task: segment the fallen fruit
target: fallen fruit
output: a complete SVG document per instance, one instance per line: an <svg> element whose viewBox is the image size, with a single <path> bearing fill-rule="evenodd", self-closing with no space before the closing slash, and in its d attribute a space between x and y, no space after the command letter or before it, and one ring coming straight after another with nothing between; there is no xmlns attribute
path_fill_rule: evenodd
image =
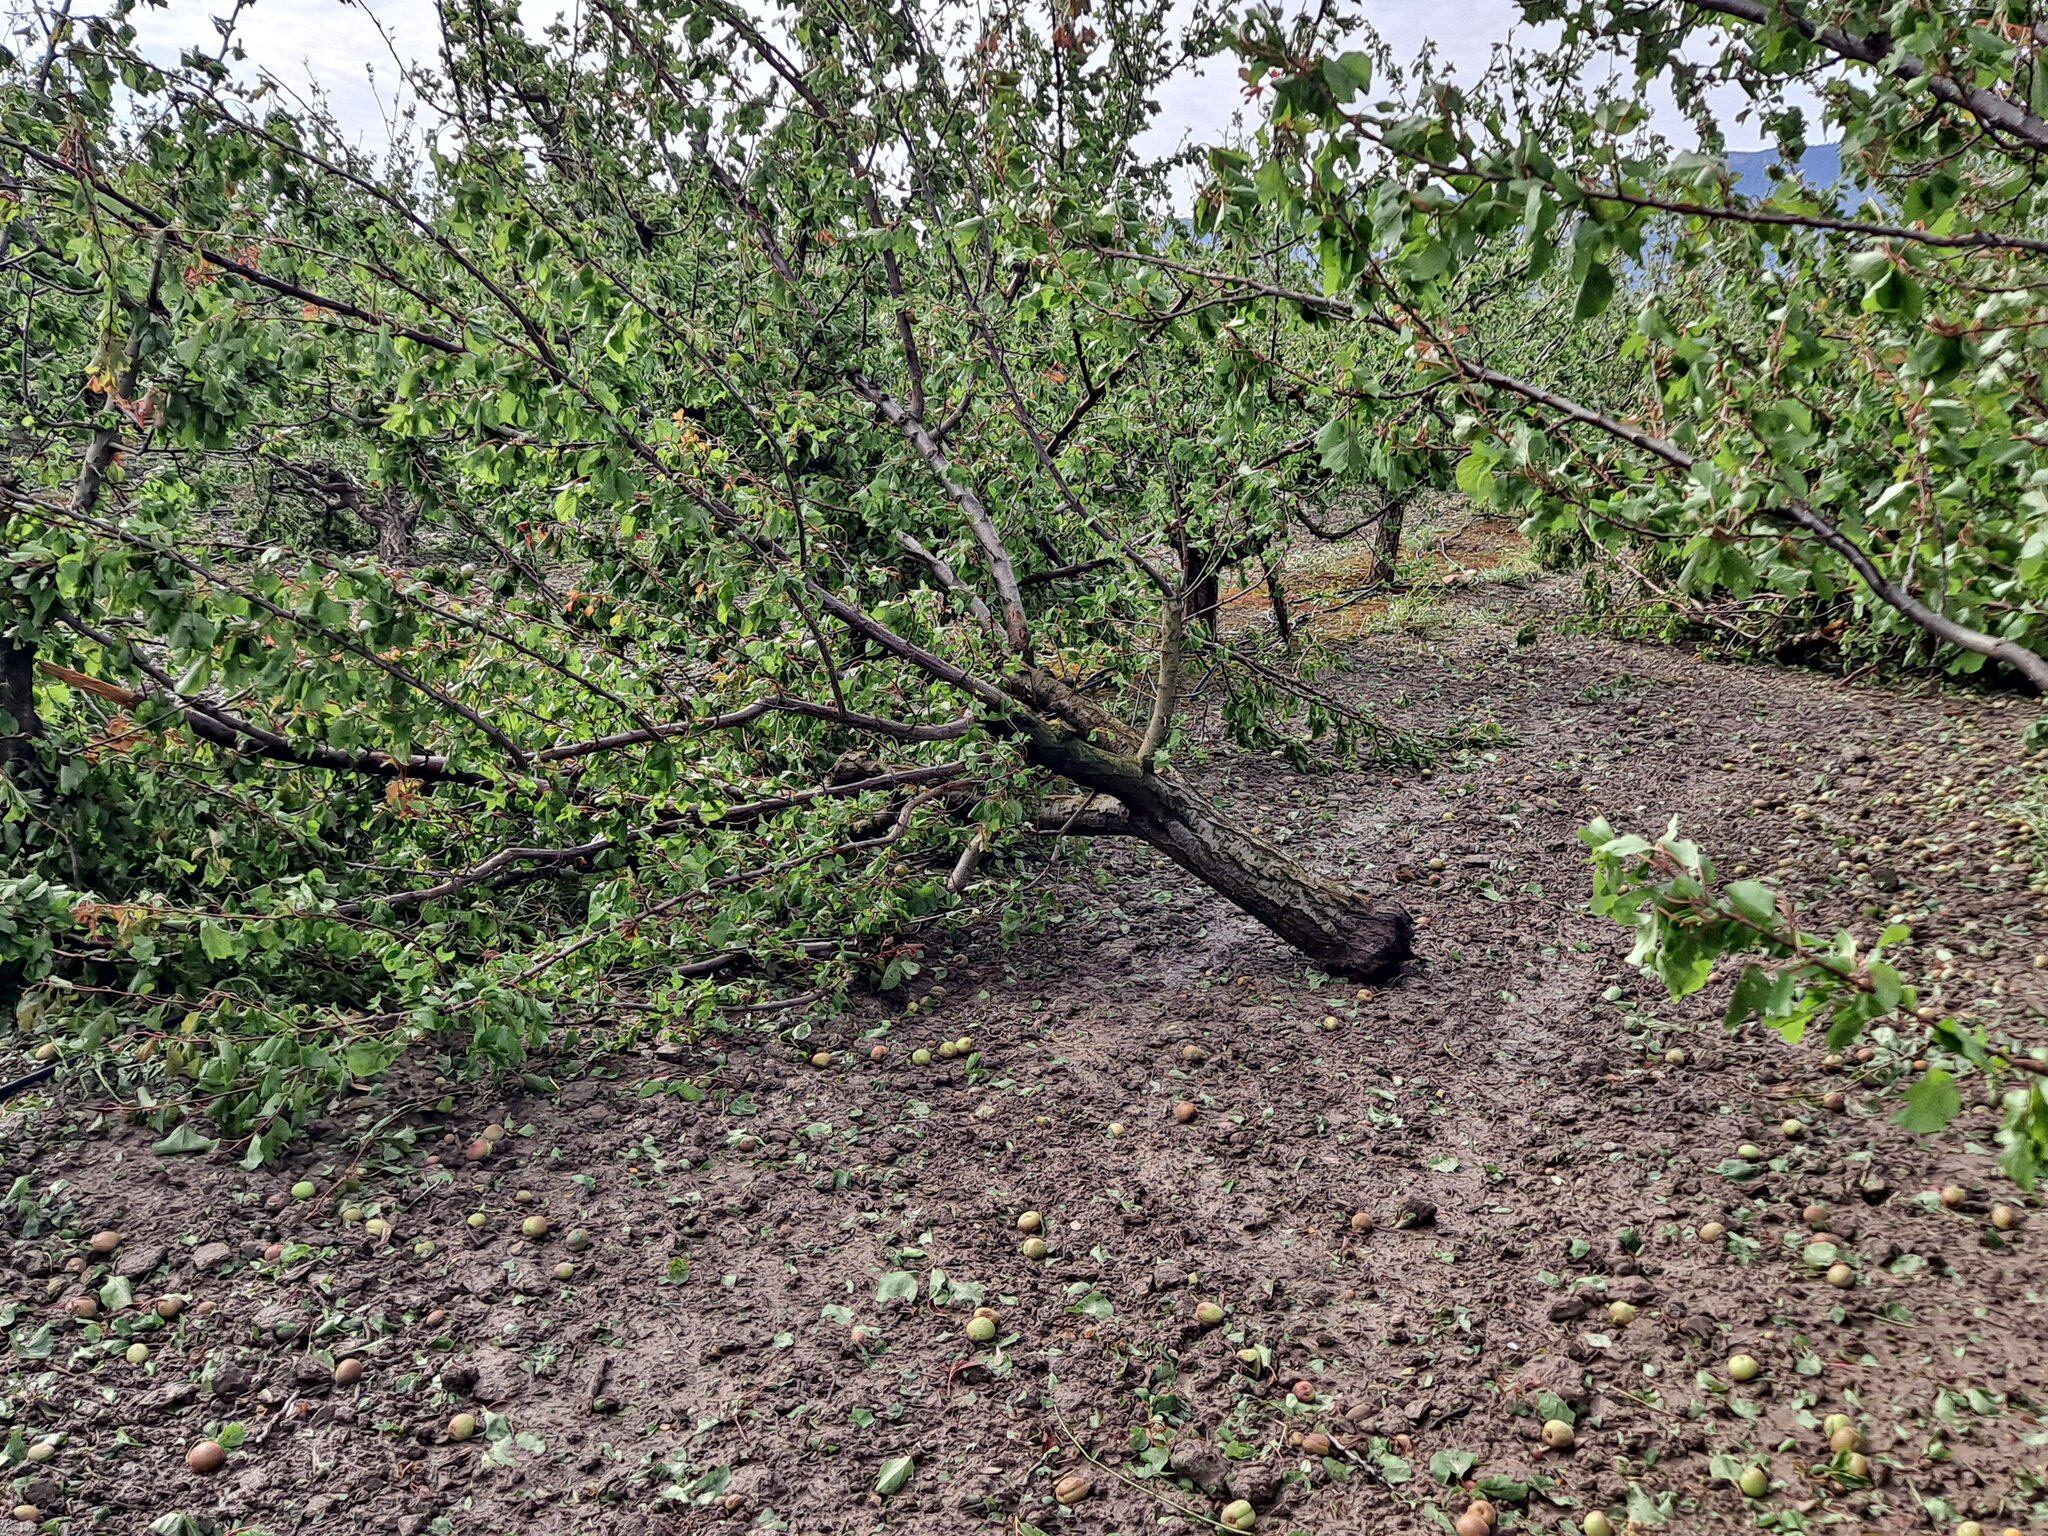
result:
<svg viewBox="0 0 2048 1536"><path fill-rule="evenodd" d="M1770 1486L1770 1478L1768 1472L1763 1468L1756 1465L1743 1469L1738 1478L1738 1486L1743 1494L1751 1498L1762 1498L1768 1493Z"/></svg>
<svg viewBox="0 0 2048 1536"><path fill-rule="evenodd" d="M557 1263L552 1273L556 1281L566 1281L572 1278L574 1273L574 1265L565 1260Z"/></svg>
<svg viewBox="0 0 2048 1536"><path fill-rule="evenodd" d="M302 1201L313 1199L317 1191L316 1186L311 1180L302 1180L292 1184L290 1192L293 1199Z"/></svg>
<svg viewBox="0 0 2048 1536"><path fill-rule="evenodd" d="M1806 1133L1807 1127L1803 1121L1795 1117L1788 1118L1781 1123L1781 1133L1786 1139L1793 1140L1800 1139Z"/></svg>
<svg viewBox="0 0 2048 1536"><path fill-rule="evenodd" d="M1845 1113L1847 1101L1845 1093L1838 1090L1827 1093L1822 1100L1825 1109L1832 1113Z"/></svg>
<svg viewBox="0 0 2048 1536"><path fill-rule="evenodd" d="M1725 1235L1725 1228L1722 1223L1710 1221L1702 1225L1697 1232L1701 1241L1708 1243L1719 1242Z"/></svg>
<svg viewBox="0 0 2048 1536"><path fill-rule="evenodd" d="M1610 1322L1617 1326L1624 1327L1633 1322L1638 1314L1638 1309L1632 1304L1625 1301L1615 1301L1608 1307Z"/></svg>
<svg viewBox="0 0 2048 1536"><path fill-rule="evenodd" d="M487 1224L489 1219L487 1213L480 1211L476 1211L469 1214L466 1218L466 1224L473 1229L481 1229Z"/></svg>
<svg viewBox="0 0 2048 1536"><path fill-rule="evenodd" d="M1236 1499L1227 1504L1221 1512L1220 1523L1236 1531L1250 1531L1255 1527L1257 1516L1253 1506L1245 1499Z"/></svg>
<svg viewBox="0 0 2048 1536"><path fill-rule="evenodd" d="M1191 1101L1182 1101L1175 1104L1172 1113L1176 1122L1183 1124L1191 1122L1198 1112L1198 1106Z"/></svg>
<svg viewBox="0 0 2048 1536"><path fill-rule="evenodd" d="M1376 1224L1375 1219L1369 1212L1359 1211L1353 1214L1350 1219L1350 1225L1352 1232L1360 1234L1367 1234L1374 1230Z"/></svg>
<svg viewBox="0 0 2048 1536"><path fill-rule="evenodd" d="M343 1359L336 1364L333 1375L335 1386L346 1387L354 1385L361 1380L365 1369L365 1363L361 1358L352 1356Z"/></svg>
<svg viewBox="0 0 2048 1536"><path fill-rule="evenodd" d="M153 1311L159 1318L168 1321L176 1319L184 1311L185 1301L183 1297L171 1295L158 1298L153 1305Z"/></svg>
<svg viewBox="0 0 2048 1536"><path fill-rule="evenodd" d="M1078 1474L1066 1474L1055 1483L1054 1492L1056 1500L1061 1506L1070 1507L1086 1499L1092 1492L1092 1482L1087 1478Z"/></svg>
<svg viewBox="0 0 2048 1536"><path fill-rule="evenodd" d="M1478 1498L1468 1508L1467 1513L1477 1516L1489 1530L1498 1522L1498 1510L1488 1499Z"/></svg>
<svg viewBox="0 0 2048 1536"><path fill-rule="evenodd" d="M392 1224L386 1219L379 1216L365 1220L364 1229L367 1235L379 1240L388 1240L392 1234Z"/></svg>
<svg viewBox="0 0 2048 1536"><path fill-rule="evenodd" d="M545 1216L537 1214L526 1218L521 1223L521 1234L531 1240L538 1240L547 1236L550 1224Z"/></svg>
<svg viewBox="0 0 2048 1536"><path fill-rule="evenodd" d="M58 1448L56 1441L44 1438L28 1446L24 1453L25 1459L33 1463L46 1462L54 1457Z"/></svg>
<svg viewBox="0 0 2048 1536"><path fill-rule="evenodd" d="M1681 1066L1686 1064L1689 1058L1687 1052L1681 1048L1673 1048L1665 1052L1664 1060L1667 1065L1676 1066Z"/></svg>
<svg viewBox="0 0 2048 1536"><path fill-rule="evenodd" d="M189 1447L185 1457L186 1465L190 1471L203 1476L215 1473L225 1464L226 1452L222 1445L212 1440L202 1440Z"/></svg>
<svg viewBox="0 0 2048 1536"><path fill-rule="evenodd" d="M812 1054L810 1058L811 1065L820 1068L830 1067L833 1063L833 1052L821 1050Z"/></svg>
<svg viewBox="0 0 2048 1536"><path fill-rule="evenodd" d="M1543 1444L1550 1449L1561 1451L1571 1449L1575 1444L1576 1437L1574 1427L1569 1423L1560 1419L1550 1419L1542 1426L1541 1437Z"/></svg>
<svg viewBox="0 0 2048 1536"><path fill-rule="evenodd" d="M1856 1273L1850 1265L1838 1262L1829 1267L1825 1275L1826 1283L1837 1288L1851 1288L1856 1282Z"/></svg>
<svg viewBox="0 0 2048 1536"><path fill-rule="evenodd" d="M1958 1208L1964 1204L1967 1198L1967 1193L1962 1187L1952 1184L1940 1189L1939 1198L1942 1204L1951 1209Z"/></svg>
<svg viewBox="0 0 2048 1536"><path fill-rule="evenodd" d="M1487 1536L1491 1529L1490 1524L1469 1509L1458 1517L1454 1524L1455 1536Z"/></svg>
<svg viewBox="0 0 2048 1536"><path fill-rule="evenodd" d="M1967 1520L1958 1524L1954 1536L1987 1536L1980 1522L1973 1520Z"/></svg>
<svg viewBox="0 0 2048 1536"><path fill-rule="evenodd" d="M1763 1160L1764 1154L1761 1148L1751 1143L1744 1143L1737 1147L1736 1155L1742 1161L1755 1162Z"/></svg>
<svg viewBox="0 0 2048 1536"><path fill-rule="evenodd" d="M1596 1510L1588 1513L1582 1524L1583 1536L1614 1536L1614 1527L1610 1519L1605 1513Z"/></svg>
<svg viewBox="0 0 2048 1536"><path fill-rule="evenodd" d="M932 1059L932 1051L927 1048L921 1047L913 1050L910 1058L913 1064L919 1066L929 1065Z"/></svg>
<svg viewBox="0 0 2048 1536"><path fill-rule="evenodd" d="M423 1259L431 1257L436 1250L436 1244L430 1239L421 1239L413 1245L413 1251L416 1257Z"/></svg>
<svg viewBox="0 0 2048 1536"><path fill-rule="evenodd" d="M1738 1354L1728 1360L1726 1370L1731 1379L1739 1383L1744 1383L1754 1380L1761 1372L1761 1364L1753 1357L1746 1354Z"/></svg>
<svg viewBox="0 0 2048 1536"><path fill-rule="evenodd" d="M869 1059L873 1062L879 1063L887 1057L888 1049L886 1045L877 1043L871 1047L869 1053Z"/></svg>
<svg viewBox="0 0 2048 1536"><path fill-rule="evenodd" d="M144 1364L149 1360L151 1352L147 1344L138 1342L129 1345L125 1353L125 1358L128 1364L138 1366Z"/></svg>
<svg viewBox="0 0 2048 1536"><path fill-rule="evenodd" d="M1810 1203L1802 1210L1802 1220L1810 1228L1818 1229L1826 1226L1829 1218L1828 1207L1818 1203Z"/></svg>
<svg viewBox="0 0 2048 1536"><path fill-rule="evenodd" d="M1035 1210L1027 1210L1019 1215L1016 1221L1017 1230L1027 1233L1033 1233L1039 1231L1043 1224L1043 1216Z"/></svg>
<svg viewBox="0 0 2048 1536"><path fill-rule="evenodd" d="M1026 1239L1021 1246L1021 1251L1024 1257L1031 1260L1042 1260L1047 1256L1048 1246L1042 1238L1034 1236Z"/></svg>
<svg viewBox="0 0 2048 1536"><path fill-rule="evenodd" d="M589 1246L590 1238L587 1230L579 1227L571 1229L565 1239L565 1245L572 1252L582 1252Z"/></svg>
<svg viewBox="0 0 2048 1536"><path fill-rule="evenodd" d="M997 1325L993 1319L977 1315L969 1320L965 1329L967 1337L972 1341L979 1343L988 1343L996 1337Z"/></svg>
<svg viewBox="0 0 2048 1536"><path fill-rule="evenodd" d="M2000 1231L2011 1231L2019 1224L2019 1213L2012 1207L2001 1204L1993 1207L1990 1213L1990 1220L1993 1227Z"/></svg>
<svg viewBox="0 0 2048 1536"><path fill-rule="evenodd" d="M1855 1428L1846 1425L1833 1431L1829 1439L1829 1446L1832 1453L1839 1455L1845 1455L1861 1451L1863 1447L1862 1437Z"/></svg>
<svg viewBox="0 0 2048 1536"><path fill-rule="evenodd" d="M111 1230L102 1230L91 1238L88 1245L91 1252L97 1255L103 1256L113 1253L120 1245L123 1239L119 1232Z"/></svg>
<svg viewBox="0 0 2048 1536"><path fill-rule="evenodd" d="M473 1436L477 1428L477 1421L473 1414L466 1412L456 1413L450 1420L447 1429L449 1439L457 1441L465 1441Z"/></svg>
<svg viewBox="0 0 2048 1536"><path fill-rule="evenodd" d="M1224 1309L1217 1303L1205 1301L1197 1305L1194 1313L1196 1321L1207 1328L1220 1325L1225 1319Z"/></svg>
<svg viewBox="0 0 2048 1536"><path fill-rule="evenodd" d="M1307 1404L1315 1402L1318 1396L1317 1390L1313 1384L1305 1379L1295 1381L1292 1385L1291 1392L1297 1402Z"/></svg>
<svg viewBox="0 0 2048 1536"><path fill-rule="evenodd" d="M1334 1447L1331 1436L1319 1431L1311 1431L1301 1436L1300 1447L1305 1454L1319 1457L1329 1455Z"/></svg>
<svg viewBox="0 0 2048 1536"><path fill-rule="evenodd" d="M963 1036L953 1042L956 1053L962 1055L970 1054L974 1048L974 1042L972 1036Z"/></svg>
<svg viewBox="0 0 2048 1536"><path fill-rule="evenodd" d="M1855 1428L1856 1421L1844 1413L1832 1413L1820 1421L1820 1432L1831 1437L1846 1429Z"/></svg>

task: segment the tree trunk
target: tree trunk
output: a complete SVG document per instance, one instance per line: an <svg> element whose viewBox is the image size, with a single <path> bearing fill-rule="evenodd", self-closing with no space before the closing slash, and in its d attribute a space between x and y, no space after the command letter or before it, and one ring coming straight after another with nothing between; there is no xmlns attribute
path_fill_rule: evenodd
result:
<svg viewBox="0 0 2048 1536"><path fill-rule="evenodd" d="M1407 503L1406 496L1397 497L1383 491L1381 511L1373 530L1370 559L1365 586L1374 587L1390 584L1395 578Z"/></svg>
<svg viewBox="0 0 2048 1536"><path fill-rule="evenodd" d="M1028 719L1022 722L1030 761L1084 788L1114 797L1123 808L1120 817L1092 817L1079 831L1128 834L1148 843L1332 974L1360 980L1378 980L1398 972L1411 953L1412 919L1398 904L1377 905L1352 887L1313 872L1276 845L1216 809L1171 776L1142 771L1134 758L1106 751L1061 728Z"/></svg>
<svg viewBox="0 0 2048 1536"><path fill-rule="evenodd" d="M33 647L0 636L0 777L20 777L15 764L31 762L34 752L33 741L39 733L39 722L35 713L33 692L35 657Z"/></svg>

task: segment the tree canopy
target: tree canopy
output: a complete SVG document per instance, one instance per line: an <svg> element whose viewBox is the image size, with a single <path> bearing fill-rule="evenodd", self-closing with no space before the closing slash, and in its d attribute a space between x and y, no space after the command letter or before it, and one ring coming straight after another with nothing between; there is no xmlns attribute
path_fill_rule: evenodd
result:
<svg viewBox="0 0 2048 1536"><path fill-rule="evenodd" d="M965 908L1025 919L1027 850L1092 835L1140 837L1334 973L1377 978L1407 957L1408 917L1230 818L1181 777L1187 697L1201 688L1240 745L1415 762L1432 747L1318 688L1319 654L1280 628L1220 624L1220 570L1272 571L1289 544L1423 485L1454 485L1598 570L1627 559L1667 602L1729 599L1752 629L1825 634L1847 651L1966 674L1993 662L2040 688L2048 555L2040 278L2047 132L2022 8L1526 1L1547 42L1464 88L1394 61L1337 9L1175 20L1163 3L988 8L595 0L575 20L532 26L505 0L442 8L443 57L416 72L420 120L373 155L242 60L230 18L217 51L144 58L125 1L94 17L56 17L0 74L6 423L0 954L27 1024L99 1063L112 1093L168 1120L196 1106L262 1159L328 1096L424 1041L476 1069L513 1069L554 1030L822 1005L856 979L891 987L916 966L923 931ZM1163 82L1217 48L1242 56L1257 132L1202 158L1192 218L1175 201L1187 159L1139 152ZM1707 107L1733 88L1793 155L1817 131L1843 144L1844 184L1738 191ZM1700 138L1673 150L1640 103L1663 80Z"/></svg>

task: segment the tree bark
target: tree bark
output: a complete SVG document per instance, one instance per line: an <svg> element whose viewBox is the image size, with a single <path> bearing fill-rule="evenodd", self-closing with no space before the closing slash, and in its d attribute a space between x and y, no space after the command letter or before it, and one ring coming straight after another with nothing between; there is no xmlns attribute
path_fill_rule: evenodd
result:
<svg viewBox="0 0 2048 1536"><path fill-rule="evenodd" d="M18 778L22 775L15 765L33 762L34 743L40 728L34 705L35 652L32 647L8 638L0 638L0 777Z"/></svg>
<svg viewBox="0 0 2048 1536"><path fill-rule="evenodd" d="M1406 498L1381 491L1381 510L1374 526L1370 551L1370 563L1366 575L1366 586L1375 587L1391 584L1396 573L1406 511Z"/></svg>
<svg viewBox="0 0 2048 1536"><path fill-rule="evenodd" d="M1310 870L1278 846L1212 806L1170 775L1144 772L1135 758L1104 750L1066 730L1027 718L1021 722L1031 762L1088 790L1114 797L1123 809L1120 816L1093 816L1085 830L1093 834L1120 833L1141 839L1254 918L1329 973L1357 980L1381 980L1398 972L1410 956L1413 924L1409 913L1397 904L1378 905L1354 888Z"/></svg>

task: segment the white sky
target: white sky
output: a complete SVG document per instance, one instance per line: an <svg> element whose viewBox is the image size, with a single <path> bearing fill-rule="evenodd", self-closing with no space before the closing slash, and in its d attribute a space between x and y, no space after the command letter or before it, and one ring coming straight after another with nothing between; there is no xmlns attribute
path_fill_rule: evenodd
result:
<svg viewBox="0 0 2048 1536"><path fill-rule="evenodd" d="M237 28L251 63L297 89L312 83L324 92L343 127L370 148L384 141L386 115L397 98L399 85L392 51L409 60L437 56L438 36L434 0L252 0ZM1397 60L1408 61L1432 38L1445 65L1468 79L1485 65L1493 45L1508 37L1518 18L1514 0L1359 0L1365 16L1383 34ZM1223 137L1242 102L1232 59L1213 60L1207 69L1171 80L1160 93L1161 115L1144 147L1162 153L1185 141L1210 142ZM135 18L144 51L170 58L186 47L217 44L212 18L229 10L233 0L159 0L158 8L140 9ZM527 0L528 21L559 14L576 0ZM1730 122L1730 143L1757 142L1755 133ZM34 0L8 0L11 9Z"/></svg>
<svg viewBox="0 0 2048 1536"><path fill-rule="evenodd" d="M384 138L383 122L397 86L396 70L378 28L390 35L392 46L405 58L434 58L438 37L433 0L253 0L237 27L250 61L293 87L315 81L325 92L344 127L370 145ZM1463 73L1482 67L1492 44L1506 36L1515 14L1513 0L1368 0L1366 14L1387 38L1397 58L1410 58L1432 34L1445 59ZM1199 142L1221 137L1240 101L1234 63L1221 58L1203 73L1175 79L1163 92L1155 147L1170 148L1186 135ZM218 39L210 18L229 9L228 0L168 0L161 9L141 9L135 18L144 52L169 56L194 45L212 46ZM529 20L557 11L547 0L529 0Z"/></svg>

